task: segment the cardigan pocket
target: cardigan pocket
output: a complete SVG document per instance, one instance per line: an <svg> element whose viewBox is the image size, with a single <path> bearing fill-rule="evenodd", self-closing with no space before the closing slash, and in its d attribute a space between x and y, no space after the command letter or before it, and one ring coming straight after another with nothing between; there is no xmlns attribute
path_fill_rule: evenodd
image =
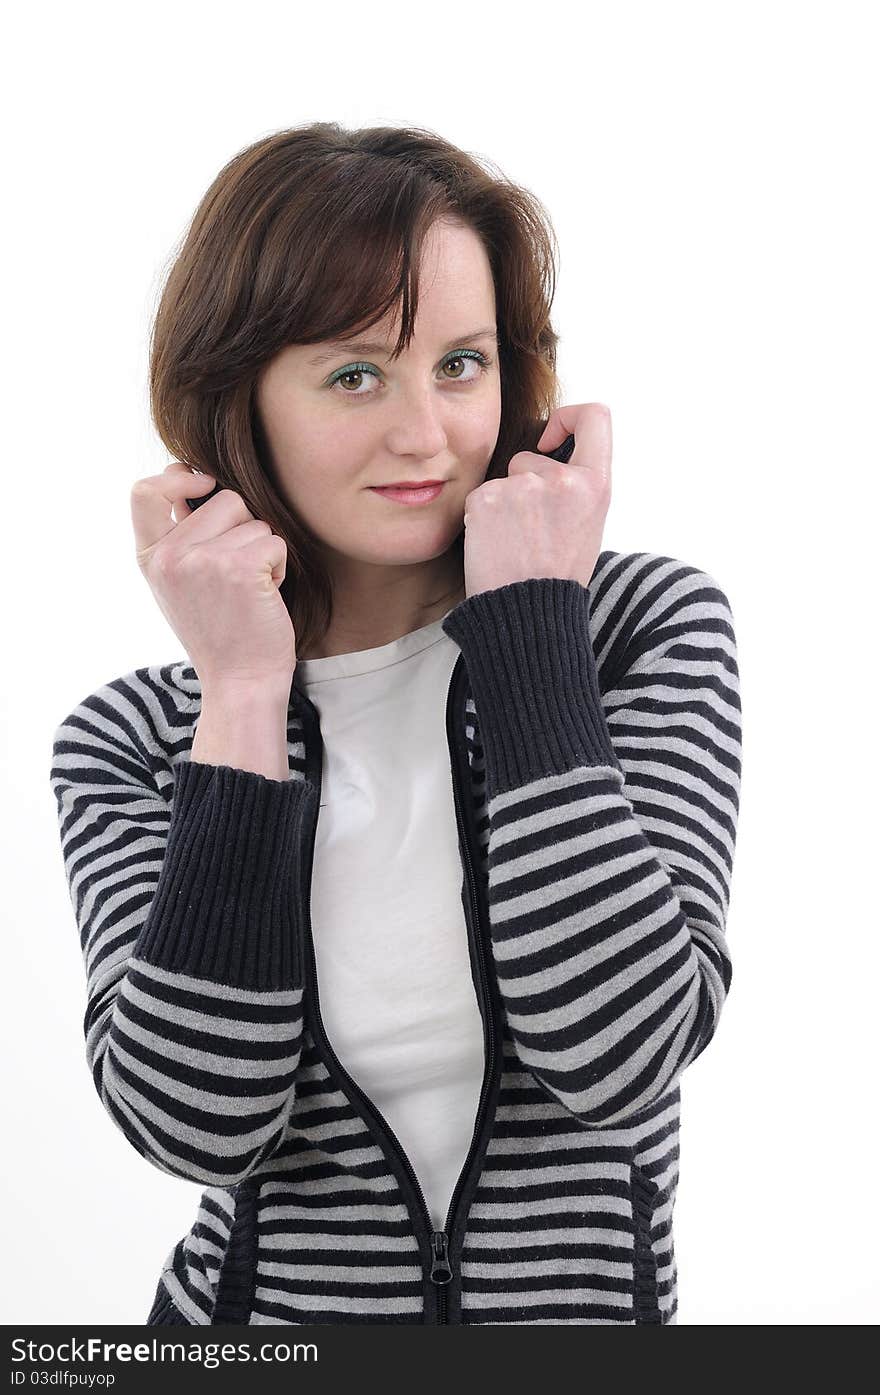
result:
<svg viewBox="0 0 880 1395"><path fill-rule="evenodd" d="M225 1254L218 1277L212 1325L248 1325L253 1308L257 1257L258 1206L261 1177L252 1177L234 1186L235 1202L234 1217Z"/></svg>
<svg viewBox="0 0 880 1395"><path fill-rule="evenodd" d="M658 1300L657 1262L652 1240L654 1206L659 1192L657 1184L633 1162L631 1168L631 1194L633 1214L634 1243L633 1262L633 1300L634 1320L636 1324L663 1324Z"/></svg>
<svg viewBox="0 0 880 1395"><path fill-rule="evenodd" d="M153 1304L145 1325L191 1325L186 1317L177 1308L160 1278L154 1297Z"/></svg>

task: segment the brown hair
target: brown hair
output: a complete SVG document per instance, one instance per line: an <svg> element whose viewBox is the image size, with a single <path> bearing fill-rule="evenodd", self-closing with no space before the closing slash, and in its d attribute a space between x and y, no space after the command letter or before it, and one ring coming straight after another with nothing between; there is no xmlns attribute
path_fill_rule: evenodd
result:
<svg viewBox="0 0 880 1395"><path fill-rule="evenodd" d="M262 368L287 345L312 343L366 330L401 302L401 327L393 358L411 343L418 300L418 266L423 238L438 218L467 225L480 236L489 258L495 287L502 397L499 435L485 478L502 477L516 451L534 449L552 411L559 405L555 334L548 319L556 281L555 235L542 204L534 195L430 131L417 128L373 127L348 131L337 123L319 122L276 132L243 149L222 168L200 202L168 272L153 323L150 346L150 412L158 434L173 457L239 492L251 512L288 543L287 569L280 591L292 617L298 652L309 653L327 630L332 614L332 582L311 535L279 491L255 403L255 387ZM454 544L463 552L464 528Z"/></svg>

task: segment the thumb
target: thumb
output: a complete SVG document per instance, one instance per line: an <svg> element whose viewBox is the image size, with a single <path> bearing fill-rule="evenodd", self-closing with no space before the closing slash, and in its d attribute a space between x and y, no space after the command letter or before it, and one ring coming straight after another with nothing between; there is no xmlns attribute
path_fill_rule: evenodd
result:
<svg viewBox="0 0 880 1395"><path fill-rule="evenodd" d="M569 435L574 433L578 417L583 407L575 404L566 406L560 406L552 412L543 431L536 444L536 450L545 453L553 450L560 445Z"/></svg>

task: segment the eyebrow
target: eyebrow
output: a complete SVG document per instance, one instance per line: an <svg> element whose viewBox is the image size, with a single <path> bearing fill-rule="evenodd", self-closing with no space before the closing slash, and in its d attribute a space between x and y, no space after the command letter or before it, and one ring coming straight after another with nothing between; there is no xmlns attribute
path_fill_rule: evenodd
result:
<svg viewBox="0 0 880 1395"><path fill-rule="evenodd" d="M390 351L386 345L372 342L338 339L327 342L329 346L307 361L309 366L316 366L335 358L342 352L348 352L352 354L374 354L378 356L387 356ZM444 347L444 351L454 348L468 341L483 338L490 338L497 346L498 342L497 327L488 326L460 336L448 342Z"/></svg>

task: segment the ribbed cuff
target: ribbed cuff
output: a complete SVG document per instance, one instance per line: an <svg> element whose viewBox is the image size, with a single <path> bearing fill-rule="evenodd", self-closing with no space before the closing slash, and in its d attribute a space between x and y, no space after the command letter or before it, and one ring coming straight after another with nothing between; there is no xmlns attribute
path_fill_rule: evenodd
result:
<svg viewBox="0 0 880 1395"><path fill-rule="evenodd" d="M548 775L563 773L582 765L619 767L601 701L596 663L589 631L590 589L572 578L530 578L466 597L443 620L442 627L463 652L478 716L491 793L497 794Z"/></svg>
<svg viewBox="0 0 880 1395"><path fill-rule="evenodd" d="M315 786L299 777L281 781L233 767L186 760L175 764L172 814L162 869L148 916L134 954L157 966L251 990L285 989L302 986L302 917L300 876L302 844L314 807Z"/></svg>

